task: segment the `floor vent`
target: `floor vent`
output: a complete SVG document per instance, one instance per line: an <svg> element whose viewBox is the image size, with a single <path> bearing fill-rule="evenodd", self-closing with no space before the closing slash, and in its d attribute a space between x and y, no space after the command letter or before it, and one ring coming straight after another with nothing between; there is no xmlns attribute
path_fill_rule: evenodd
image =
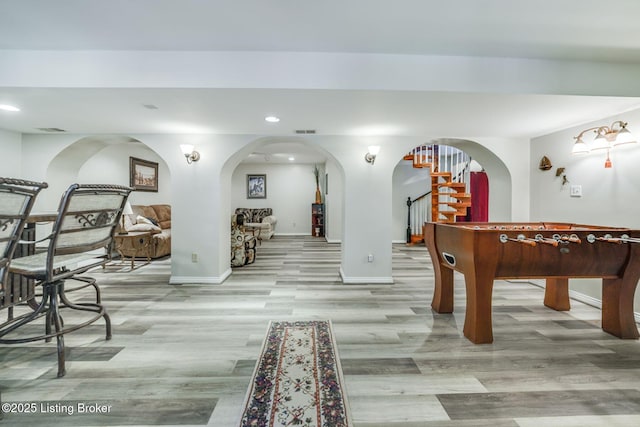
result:
<svg viewBox="0 0 640 427"><path fill-rule="evenodd" d="M314 129L309 129L305 130L303 129L298 129L300 130L295 130L295 133L298 134L316 134L316 130Z"/></svg>

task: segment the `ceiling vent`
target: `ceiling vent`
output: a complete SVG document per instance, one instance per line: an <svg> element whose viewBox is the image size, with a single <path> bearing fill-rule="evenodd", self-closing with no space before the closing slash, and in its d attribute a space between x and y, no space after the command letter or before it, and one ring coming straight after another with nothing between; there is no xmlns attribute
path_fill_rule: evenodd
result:
<svg viewBox="0 0 640 427"><path fill-rule="evenodd" d="M303 129L298 129L300 130L295 130L295 133L298 134L316 134L316 130L314 129L309 129L305 130Z"/></svg>
<svg viewBox="0 0 640 427"><path fill-rule="evenodd" d="M56 133L67 132L66 130L58 128L53 127L51 128L37 128L37 130L50 133Z"/></svg>

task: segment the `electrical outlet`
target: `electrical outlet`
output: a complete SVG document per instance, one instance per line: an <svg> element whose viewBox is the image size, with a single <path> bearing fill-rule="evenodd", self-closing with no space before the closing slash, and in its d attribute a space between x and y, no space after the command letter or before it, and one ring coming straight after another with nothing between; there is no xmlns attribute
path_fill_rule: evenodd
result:
<svg viewBox="0 0 640 427"><path fill-rule="evenodd" d="M580 185L571 185L570 188L570 196L573 197L582 197L582 186Z"/></svg>
<svg viewBox="0 0 640 427"><path fill-rule="evenodd" d="M374 257L373 254L369 254L367 258L367 260L370 264L371 263L374 261Z"/></svg>
<svg viewBox="0 0 640 427"><path fill-rule="evenodd" d="M191 258L193 263L197 263L198 261L198 254L196 253L192 253L192 254Z"/></svg>

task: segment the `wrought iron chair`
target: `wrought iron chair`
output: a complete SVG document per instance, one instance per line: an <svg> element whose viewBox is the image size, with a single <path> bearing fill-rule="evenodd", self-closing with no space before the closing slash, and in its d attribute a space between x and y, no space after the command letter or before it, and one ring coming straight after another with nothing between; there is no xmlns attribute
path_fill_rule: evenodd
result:
<svg viewBox="0 0 640 427"><path fill-rule="evenodd" d="M58 378L65 375L65 357L64 334L77 330L103 318L106 325L106 340L111 339L111 323L106 309L99 300L95 302L72 302L65 292L65 280L83 278L80 275L97 266L102 266L110 260L113 236L132 188L113 185L86 185L74 184L67 189L61 200L57 216L51 234L38 242L49 242L46 251L23 257L13 259L9 267L11 272L18 273L36 281L42 288L42 298L32 311L14 319L11 323L0 328L0 343L22 343L57 338ZM45 317L45 331L43 335L7 339L3 337L21 326L43 316ZM87 320L85 315L77 324L64 324L60 311L64 308L92 313Z"/></svg>
<svg viewBox="0 0 640 427"><path fill-rule="evenodd" d="M35 287L32 282L16 280L9 276L9 265L14 255L29 215L36 199L37 194L43 189L48 187L46 183L28 181L19 179L0 177L0 309L8 309L8 320L12 320L13 306L32 300L35 294Z"/></svg>

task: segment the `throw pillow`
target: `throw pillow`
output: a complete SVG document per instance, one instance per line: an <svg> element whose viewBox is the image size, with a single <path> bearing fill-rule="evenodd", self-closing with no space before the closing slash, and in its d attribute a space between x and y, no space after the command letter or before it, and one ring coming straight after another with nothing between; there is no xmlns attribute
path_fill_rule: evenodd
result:
<svg viewBox="0 0 640 427"><path fill-rule="evenodd" d="M138 215L136 219L136 221L139 225L141 223L146 224L157 225L159 224L153 222L155 221L147 217L141 216L143 215Z"/></svg>
<svg viewBox="0 0 640 427"><path fill-rule="evenodd" d="M139 222L128 229L127 231L131 232L142 231L150 231L154 234L162 232L161 231L160 227L156 226L152 224L145 223L141 223Z"/></svg>

